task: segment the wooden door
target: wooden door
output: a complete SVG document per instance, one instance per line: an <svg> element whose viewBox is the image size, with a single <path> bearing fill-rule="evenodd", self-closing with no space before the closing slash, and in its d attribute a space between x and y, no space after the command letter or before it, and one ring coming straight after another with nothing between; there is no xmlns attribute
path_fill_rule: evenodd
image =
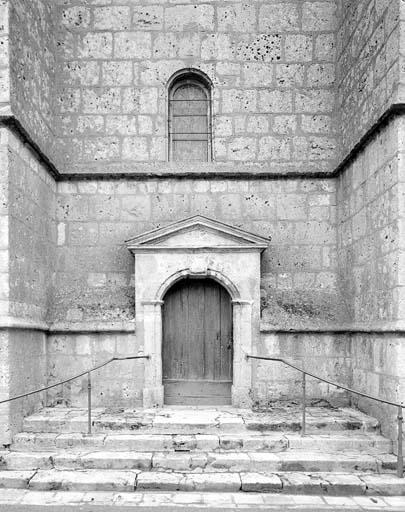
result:
<svg viewBox="0 0 405 512"><path fill-rule="evenodd" d="M192 405L223 405L231 403L232 368L233 358L232 327L232 308L231 299L227 291L215 281L207 279L186 279L173 286L165 296L163 310L163 381L165 392L165 403L169 405L175 404Z"/></svg>

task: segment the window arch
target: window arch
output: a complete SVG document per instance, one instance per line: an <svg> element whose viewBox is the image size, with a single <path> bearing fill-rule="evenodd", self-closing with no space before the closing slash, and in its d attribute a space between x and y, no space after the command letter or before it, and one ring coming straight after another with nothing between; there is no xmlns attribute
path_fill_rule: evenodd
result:
<svg viewBox="0 0 405 512"><path fill-rule="evenodd" d="M169 153L169 161L212 161L212 127L211 85L208 79L201 73L192 70L188 70L176 74L169 85L168 125Z"/></svg>

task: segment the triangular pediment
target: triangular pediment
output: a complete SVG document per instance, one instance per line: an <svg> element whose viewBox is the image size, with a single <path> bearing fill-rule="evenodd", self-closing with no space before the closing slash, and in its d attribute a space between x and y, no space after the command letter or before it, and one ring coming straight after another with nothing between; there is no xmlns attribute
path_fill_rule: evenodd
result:
<svg viewBox="0 0 405 512"><path fill-rule="evenodd" d="M135 252L140 250L185 249L204 249L209 248L216 249L220 248L229 249L233 248L238 249L249 248L259 250L263 250L267 247L270 240L260 236L224 223L202 216L193 216L154 230L139 235L131 239L126 242L129 249Z"/></svg>

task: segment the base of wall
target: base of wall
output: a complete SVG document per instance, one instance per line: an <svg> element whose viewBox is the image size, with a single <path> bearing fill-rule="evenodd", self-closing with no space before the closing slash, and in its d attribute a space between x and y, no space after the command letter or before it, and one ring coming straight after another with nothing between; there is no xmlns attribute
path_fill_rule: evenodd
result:
<svg viewBox="0 0 405 512"><path fill-rule="evenodd" d="M164 404L164 389L163 385L151 388L143 388L143 407L146 408L162 407Z"/></svg>
<svg viewBox="0 0 405 512"><path fill-rule="evenodd" d="M242 387L232 386L232 406L243 409L244 408L248 409L252 408L253 403L251 395L251 388L246 387Z"/></svg>

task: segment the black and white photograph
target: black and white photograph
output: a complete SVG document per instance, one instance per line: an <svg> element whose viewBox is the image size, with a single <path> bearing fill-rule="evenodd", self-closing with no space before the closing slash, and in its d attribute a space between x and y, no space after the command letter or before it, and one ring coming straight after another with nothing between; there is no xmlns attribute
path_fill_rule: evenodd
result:
<svg viewBox="0 0 405 512"><path fill-rule="evenodd" d="M405 512L404 444L405 374L405 0L0 0L0 512Z"/></svg>

